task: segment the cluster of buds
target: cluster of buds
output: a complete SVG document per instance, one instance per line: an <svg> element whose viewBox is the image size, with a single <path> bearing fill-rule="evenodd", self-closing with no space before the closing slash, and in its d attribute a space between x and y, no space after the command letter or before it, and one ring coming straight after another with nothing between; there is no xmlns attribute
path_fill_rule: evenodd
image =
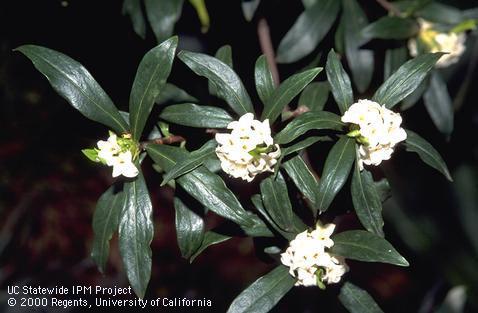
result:
<svg viewBox="0 0 478 313"><path fill-rule="evenodd" d="M408 45L411 56L415 57L420 54L431 52L429 53L443 52L447 53L440 58L436 64L436 68L443 68L448 66L457 62L465 50L465 46L466 34L463 32L457 32L453 31L447 32L442 32L436 29L435 25L423 19L419 19L420 30L417 37L409 40Z"/></svg>
<svg viewBox="0 0 478 313"><path fill-rule="evenodd" d="M359 144L359 161L360 169L363 170L363 164L377 166L384 160L390 159L396 144L406 139L407 135L404 129L400 127L402 120L400 114L394 112L375 102L368 100L361 100L353 104L344 114L341 118L342 122L351 123L351 130L347 135L355 138Z"/></svg>
<svg viewBox="0 0 478 313"><path fill-rule="evenodd" d="M112 166L113 168L112 176L117 177L121 175L130 178L136 177L139 171L134 162L138 155L139 149L132 139L130 134L123 134L119 139L116 134L110 131L109 134L109 138L105 141L101 140L97 142L97 148L81 150L89 159L95 162L99 162L108 166Z"/></svg>
<svg viewBox="0 0 478 313"><path fill-rule="evenodd" d="M228 124L227 128L232 130L231 133L220 133L216 134L215 138L219 145L216 149L216 154L221 162L221 166L224 171L235 178L241 178L249 182L253 180L257 174L268 171L273 173L273 168L281 154L279 145L273 143L271 135L271 131L268 119L263 121L255 120L252 113L245 113L238 121L234 121Z"/></svg>
<svg viewBox="0 0 478 313"><path fill-rule="evenodd" d="M281 262L285 265L289 267L289 273L297 279L296 286L318 286L324 290L326 284L338 283L343 275L348 271L348 267L342 257L334 255L325 250L334 246L334 241L330 238L335 228L335 224L328 224L324 226L317 224L316 229L309 231L305 231L299 234L290 242L289 246L285 252L281 254Z"/></svg>

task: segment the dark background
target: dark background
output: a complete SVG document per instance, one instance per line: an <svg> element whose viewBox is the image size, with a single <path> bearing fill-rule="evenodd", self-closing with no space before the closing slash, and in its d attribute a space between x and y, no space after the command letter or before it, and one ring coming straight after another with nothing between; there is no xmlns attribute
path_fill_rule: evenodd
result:
<svg viewBox="0 0 478 313"><path fill-rule="evenodd" d="M55 93L46 80L25 57L11 50L26 43L42 45L65 53L85 65L120 109L127 109L130 89L137 67L144 53L156 44L150 28L145 41L134 33L129 18L121 14L122 1L69 1L65 7L60 0L24 1L3 0L0 4L0 274L1 305L6 311L7 285L71 286L76 285L128 286L114 237L107 274L103 276L97 270L89 256L92 237L91 220L96 200L112 182L109 170L91 163L79 151L106 136L106 128L84 118ZM450 286L466 285L470 298L477 294L477 233L473 231L477 221L477 129L477 71L471 74L472 88L467 92L464 103L456 112L455 131L448 141L440 135L420 103L403 114L407 127L416 131L432 143L443 156L455 177L456 183L452 186L436 172L420 163L416 155L398 151L391 162L386 162L384 169L391 180L394 196L385 206L386 236L411 263L409 268L350 262L352 270L347 276L356 284L368 290L386 312L430 312L441 302ZM175 240L172 190L159 187L160 176L150 169L150 162L144 165L154 208L155 236L153 243L153 268L147 298L174 297L206 298L213 300L213 307L203 312L223 312L241 290L272 267L269 260L257 258L252 240L237 238L208 249L192 264L181 258ZM180 49L197 50L212 54L222 45L231 44L233 51L234 67L256 101L253 83L253 63L261 53L256 33L258 17L267 17L275 47L303 9L300 1L263 1L253 22L244 21L239 1L210 0L206 3L212 20L208 34L201 34L199 22L191 5L185 3L182 17L175 28L180 37ZM345 312L336 299L338 286L330 286L325 292L312 288L295 288L275 307L275 312ZM207 94L207 84L191 72L176 58L170 80L208 104L216 104ZM457 92L469 68L469 61L478 55L471 43L467 55L451 74L449 88L452 95ZM377 67L371 91L382 82L381 66L386 42L375 42L370 45L377 53ZM373 1L360 1L371 21L386 13ZM279 67L282 79L300 69L315 57L315 53L299 63ZM316 51L329 51L334 41L330 34ZM453 5L465 8L476 6L477 1L453 1ZM329 147L325 145L316 153L319 164ZM354 218L347 205L343 218L354 223ZM467 311L476 312L476 304L468 303ZM193 313L200 309L178 309ZM336 110L330 102L325 109ZM318 79L326 79L323 72Z"/></svg>

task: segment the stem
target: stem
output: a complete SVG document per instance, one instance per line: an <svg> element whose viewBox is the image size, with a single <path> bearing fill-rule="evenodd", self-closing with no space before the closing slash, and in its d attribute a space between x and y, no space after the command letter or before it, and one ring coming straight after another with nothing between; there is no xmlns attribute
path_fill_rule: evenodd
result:
<svg viewBox="0 0 478 313"><path fill-rule="evenodd" d="M382 7L391 13L397 16L400 16L401 14L400 10L397 9L393 4L386 0L376 0Z"/></svg>
<svg viewBox="0 0 478 313"><path fill-rule="evenodd" d="M280 81L279 78L279 74L277 66L275 59L275 54L272 43L268 24L265 18L261 18L258 23L257 30L260 44L262 52L265 56L273 78L276 87L278 86Z"/></svg>
<svg viewBox="0 0 478 313"><path fill-rule="evenodd" d="M182 142L186 140L184 137L177 135L173 135L171 136L170 136L162 138L157 138L150 140L141 142L140 145L141 150L144 150L147 144L158 144L162 145L165 144L167 145L179 142Z"/></svg>

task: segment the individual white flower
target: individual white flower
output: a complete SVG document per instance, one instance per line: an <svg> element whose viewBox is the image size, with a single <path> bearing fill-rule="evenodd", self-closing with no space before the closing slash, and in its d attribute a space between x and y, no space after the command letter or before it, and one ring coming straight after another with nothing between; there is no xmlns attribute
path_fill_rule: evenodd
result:
<svg viewBox="0 0 478 313"><path fill-rule="evenodd" d="M419 21L420 29L417 38L411 38L408 42L408 46L411 56L415 57L423 52L431 52L429 53L443 52L447 53L438 60L435 66L438 68L443 68L458 62L465 49L466 34L463 32L458 33L452 32L440 32L434 28L433 24L420 18Z"/></svg>
<svg viewBox="0 0 478 313"><path fill-rule="evenodd" d="M132 160L132 156L131 151L127 151L123 152L120 152L113 160L113 171L112 175L113 177L117 177L120 175L122 175L129 178L135 177L137 176L139 172L137 168L134 164Z"/></svg>
<svg viewBox="0 0 478 313"><path fill-rule="evenodd" d="M339 282L342 276L348 271L348 267L342 257L332 255L325 250L333 246L333 241L330 237L335 229L335 224L328 224L324 226L318 224L315 230L309 231L305 231L297 235L290 243L285 252L281 254L281 261L284 265L289 267L289 273L297 279L296 286L317 286L324 288L324 283L329 284Z"/></svg>
<svg viewBox="0 0 478 313"><path fill-rule="evenodd" d="M216 154L221 162L221 166L224 171L235 178L241 178L249 182L253 180L257 174L268 171L273 173L273 168L281 154L279 145L273 143L271 135L271 131L268 118L262 122L255 120L252 113L247 113L240 117L238 121L234 121L228 124L227 128L233 130L229 133L222 133L216 134L215 138L218 143L216 150Z"/></svg>
<svg viewBox="0 0 478 313"><path fill-rule="evenodd" d="M342 122L353 124L349 136L355 137L360 144L358 148L360 169L363 169L363 164L377 166L384 160L389 160L397 143L404 141L407 137L405 130L401 127L402 119L400 115L375 102L368 100L359 100L348 109L341 118Z"/></svg>
<svg viewBox="0 0 478 313"><path fill-rule="evenodd" d="M117 155L121 150L121 149L117 141L117 137L115 133L110 132L110 135L106 142L101 140L97 142L98 149L99 149L98 153L98 157L103 161L109 166L111 166L114 162L115 155Z"/></svg>

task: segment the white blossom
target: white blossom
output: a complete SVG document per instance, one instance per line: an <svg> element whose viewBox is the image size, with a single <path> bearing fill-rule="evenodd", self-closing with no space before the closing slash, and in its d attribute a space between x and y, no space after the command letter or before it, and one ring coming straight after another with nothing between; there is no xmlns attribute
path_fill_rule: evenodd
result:
<svg viewBox="0 0 478 313"><path fill-rule="evenodd" d="M450 66L450 65L458 62L465 49L466 34L463 32L459 33L451 32L440 32L434 28L434 24L419 18L420 30L418 36L415 38L411 38L408 42L408 46L411 56L415 57L420 54L421 50L424 52L436 53L437 52L443 52L447 53L438 60L436 64L436 68L442 68Z"/></svg>
<svg viewBox="0 0 478 313"><path fill-rule="evenodd" d="M114 159L113 164L112 163L113 169L112 176L115 177L122 175L129 178L132 178L137 176L139 172L137 168L132 161L132 156L131 151L126 151L118 154Z"/></svg>
<svg viewBox="0 0 478 313"><path fill-rule="evenodd" d="M326 251L327 248L331 248L334 243L330 237L335 229L335 224L329 224L322 226L318 224L315 230L309 231L305 231L297 235L290 243L285 252L281 254L281 262L285 265L289 267L289 273L297 279L296 286L314 286L339 282L342 276L348 271L348 267L342 257L333 255Z"/></svg>
<svg viewBox="0 0 478 313"><path fill-rule="evenodd" d="M273 173L273 168L281 154L279 145L273 143L268 118L262 122L255 120L252 113L247 113L240 117L238 121L234 121L228 124L227 128L232 130L231 133L222 133L216 134L215 138L218 143L218 147L216 149L216 153L221 162L221 166L224 171L235 178L241 178L249 182L253 180L257 174L268 171Z"/></svg>
<svg viewBox="0 0 478 313"><path fill-rule="evenodd" d="M400 127L402 122L400 114L394 112L375 102L368 100L361 100L353 104L344 114L341 118L343 122L353 124L351 133L356 132L355 136L360 144L358 151L360 157L359 162L360 168L363 169L363 164L377 166L384 160L390 159L396 144L406 139L407 135L404 129Z"/></svg>
<svg viewBox="0 0 478 313"><path fill-rule="evenodd" d="M119 140L116 134L110 132L109 138L105 141L101 140L97 142L97 155L98 161L102 162L107 165L113 167L112 177L117 177L121 175L129 178L136 177L139 172L133 161L134 157L131 151L132 147L136 147L135 146L129 135L123 135Z"/></svg>

